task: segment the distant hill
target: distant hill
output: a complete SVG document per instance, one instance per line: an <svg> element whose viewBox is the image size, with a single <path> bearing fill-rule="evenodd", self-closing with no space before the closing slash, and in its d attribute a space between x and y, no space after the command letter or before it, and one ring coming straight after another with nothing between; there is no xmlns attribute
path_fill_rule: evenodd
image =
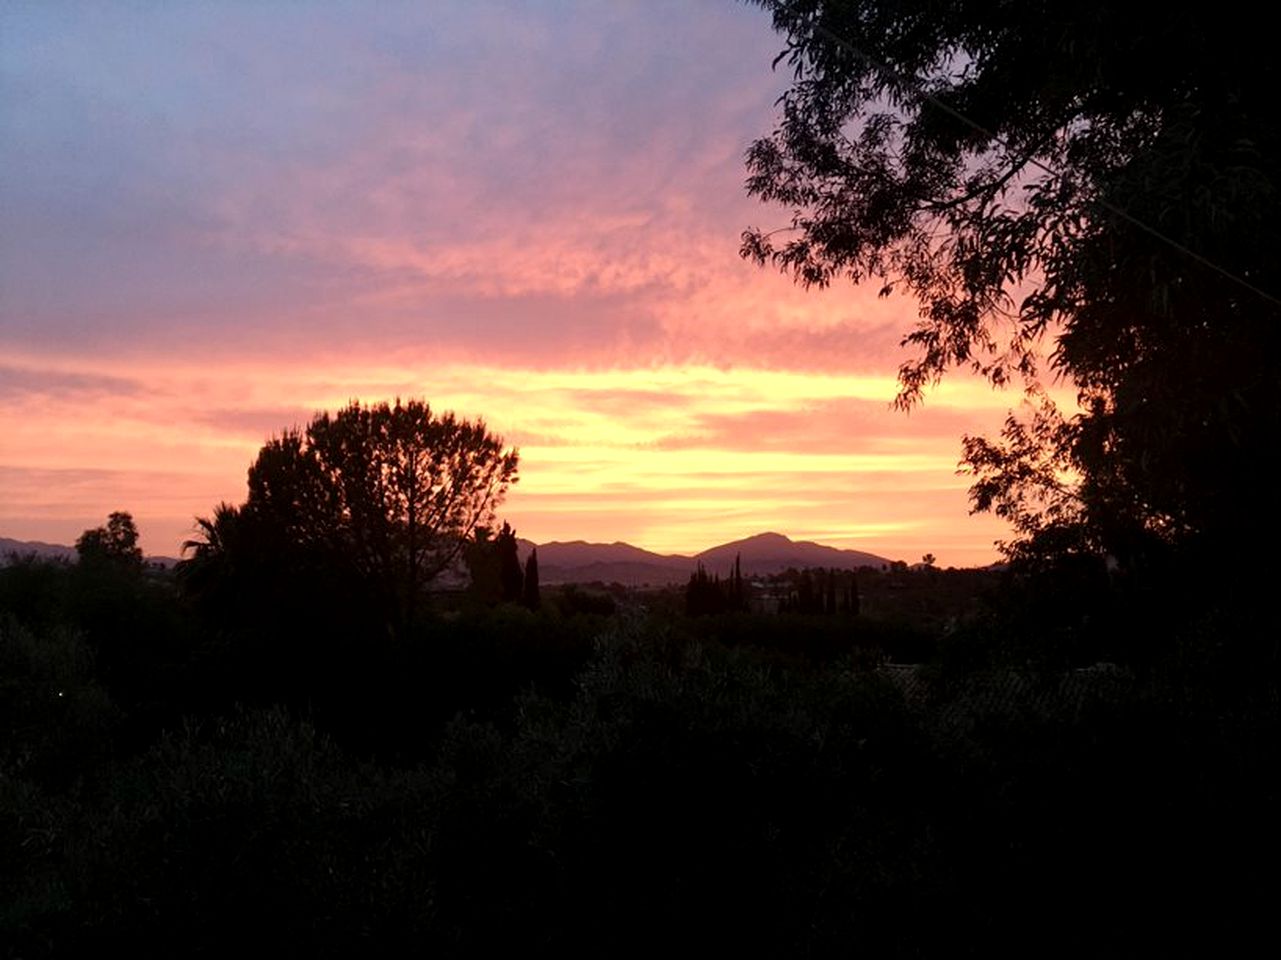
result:
<svg viewBox="0 0 1281 960"><path fill-rule="evenodd" d="M616 542L608 544L596 544L579 540L568 542L555 541L538 545L540 568L544 564L570 567L596 563L613 564L639 563L649 565L685 567L691 562L689 557L677 555L664 555L650 552L623 542Z"/></svg>
<svg viewBox="0 0 1281 960"><path fill-rule="evenodd" d="M0 566L7 564L11 556L25 557L33 555L40 559L74 562L77 556L74 547L37 541L24 541L8 538L0 537ZM145 562L169 568L178 562L176 558L161 556L147 556Z"/></svg>
<svg viewBox="0 0 1281 960"><path fill-rule="evenodd" d="M693 568L693 561L690 557L656 554L625 543L595 544L579 540L568 542L555 541L537 545L540 581L545 584L584 583L597 581L621 583L632 586L646 584L657 585L684 582ZM522 563L535 545L531 541L519 540L518 545Z"/></svg>
<svg viewBox="0 0 1281 960"><path fill-rule="evenodd" d="M887 558L861 551L840 549L807 541L794 541L783 535L770 532L710 548L698 554L695 558L711 571L726 569L740 556L744 575L759 576L781 572L790 568L820 567L849 568L886 566L891 562Z"/></svg>
<svg viewBox="0 0 1281 960"><path fill-rule="evenodd" d="M709 548L693 556L653 553L623 542L604 544L575 541L538 544L540 582L547 584L615 582L631 586L685 583L700 561L711 573L727 574L738 556L745 576L765 576L792 568L819 567L851 568L888 565L891 561L878 555L854 550L843 550L807 541L794 541L778 533L766 533ZM6 563L11 554L36 556L47 559L75 560L74 547L0 538L0 565ZM517 543L522 564L535 544L522 538ZM148 562L171 567L177 560L167 557L147 557Z"/></svg>
<svg viewBox="0 0 1281 960"><path fill-rule="evenodd" d="M625 543L595 544L582 541L556 542L538 545L540 581L547 584L600 581L621 583L629 586L684 583L700 562L712 573L727 573L738 556L745 576L763 576L780 572L789 568L820 567L851 568L888 565L891 561L878 555L854 550L843 550L806 541L793 541L778 533L766 533L713 547L692 556L656 554ZM529 541L519 541L522 562L533 544Z"/></svg>
<svg viewBox="0 0 1281 960"><path fill-rule="evenodd" d="M33 555L41 559L56 560L74 560L76 556L74 548L67 546L47 543L39 541L21 541L8 538L0 537L0 565L5 565L13 554L22 557Z"/></svg>

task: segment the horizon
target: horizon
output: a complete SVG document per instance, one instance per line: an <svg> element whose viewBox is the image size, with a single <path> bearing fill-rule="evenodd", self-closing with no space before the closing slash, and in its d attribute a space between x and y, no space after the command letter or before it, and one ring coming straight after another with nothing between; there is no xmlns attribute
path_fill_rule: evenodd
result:
<svg viewBox="0 0 1281 960"><path fill-rule="evenodd" d="M518 541L530 542L535 548L553 546L630 547L665 558L696 559L700 554L716 549L766 537L781 537L793 545L814 545L842 550L851 550L876 556L889 561L904 560L910 564L915 562L902 557L887 556L878 550L835 546L820 540L798 537L770 530L735 539L708 544L697 550L672 552L653 550L643 545L621 540L611 540L555 539L536 542L517 533ZM0 539L7 539L22 543L38 544L48 547L74 549L74 541L66 542L27 538L10 537L0 530ZM181 560L182 552L169 554L144 550L144 555L149 559Z"/></svg>
<svg viewBox="0 0 1281 960"><path fill-rule="evenodd" d="M657 553L685 554L775 528L797 539L911 559L933 552L941 565L981 566L1000 559L992 543L1010 532L995 516L969 516L968 478L956 475L963 434L993 435L1021 397L957 372L909 415L890 409L917 305L868 285L809 290L739 258L740 231L787 216L746 197L743 151L772 128L787 75L769 68L782 43L764 11L735 4L581 4L535 9L496 3L358 10L346 5L161 8L146 15L124 4L13 5L0 10L0 195L8 223L0 251L0 533L13 539L68 543L118 509L134 514L147 553L170 557L219 502L243 502L246 469L267 437L349 402L415 397L487 424L521 452L520 478L497 513L531 541L622 541Z"/></svg>

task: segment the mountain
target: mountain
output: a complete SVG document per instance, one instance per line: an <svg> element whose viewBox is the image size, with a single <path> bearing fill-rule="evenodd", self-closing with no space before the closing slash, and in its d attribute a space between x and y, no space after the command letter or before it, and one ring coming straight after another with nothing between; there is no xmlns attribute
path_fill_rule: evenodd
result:
<svg viewBox="0 0 1281 960"><path fill-rule="evenodd" d="M888 565L890 561L881 556L860 551L843 550L806 541L793 541L778 533L766 533L707 549L693 556L656 554L625 543L595 544L583 541L555 542L538 545L540 581L546 584L603 581L635 586L684 583L700 562L711 572L726 574L739 556L744 576L762 576L780 572L789 568L820 567L851 568ZM522 563L533 543L520 541Z"/></svg>
<svg viewBox="0 0 1281 960"><path fill-rule="evenodd" d="M781 572L789 568L822 567L842 568L875 567L887 566L890 561L884 557L856 550L844 550L807 541L793 541L784 535L770 532L710 548L696 555L696 559L711 571L726 569L734 563L736 556L740 557L743 571L746 575L759 576Z"/></svg>
<svg viewBox="0 0 1281 960"><path fill-rule="evenodd" d="M11 556L23 557L32 556L42 560L52 560L72 562L77 558L74 547L37 541L24 541L8 538L0 537L0 566L7 565ZM167 569L173 566L179 561L175 558L162 556L149 556L145 558L147 563L161 566Z"/></svg>
<svg viewBox="0 0 1281 960"><path fill-rule="evenodd" d="M21 557L33 555L40 559L57 560L74 560L76 555L74 548L67 546L47 543L39 541L21 541L8 538L0 537L0 565L5 565L12 554Z"/></svg>
<svg viewBox="0 0 1281 960"><path fill-rule="evenodd" d="M609 544L594 544L579 540L567 542L555 541L538 545L540 569L543 564L574 567L592 563L620 564L635 563L676 566L684 568L688 566L690 558L685 556L656 554L623 542L616 542Z"/></svg>
<svg viewBox="0 0 1281 960"><path fill-rule="evenodd" d="M568 542L555 541L537 545L540 581L545 584L604 582L616 582L634 586L645 584L657 585L685 582L695 562L689 557L656 554L625 543L595 544L579 540ZM533 545L530 541L519 541L522 563Z"/></svg>
<svg viewBox="0 0 1281 960"><path fill-rule="evenodd" d="M778 533L765 533L710 548L692 556L653 553L623 542L602 544L580 541L538 543L540 581L545 584L615 582L630 586L676 584L685 583L700 561L711 573L727 574L739 556L744 576L764 576L793 568L818 567L852 568L889 565L889 559L862 551L844 550L807 541L794 541ZM75 560L73 547L0 538L0 565L4 564L10 554L34 554L40 558ZM518 550L522 565L536 544L519 538ZM147 557L148 561L170 567L177 561L167 557Z"/></svg>

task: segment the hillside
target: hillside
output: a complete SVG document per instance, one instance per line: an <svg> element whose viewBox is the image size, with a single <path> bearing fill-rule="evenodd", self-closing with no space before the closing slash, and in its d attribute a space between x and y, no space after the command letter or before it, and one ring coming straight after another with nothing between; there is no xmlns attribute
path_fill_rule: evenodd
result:
<svg viewBox="0 0 1281 960"><path fill-rule="evenodd" d="M595 544L582 541L556 542L538 545L540 578L546 584L595 581L616 582L631 586L672 584L685 582L699 563L712 572L728 572L738 557L745 576L765 576L791 568L820 567L850 568L888 566L888 558L862 551L844 550L807 541L794 541L778 533L762 534L709 548L693 556L657 554L625 543ZM533 543L521 540L521 557L526 557Z"/></svg>
<svg viewBox="0 0 1281 960"><path fill-rule="evenodd" d="M856 550L844 550L807 541L796 541L777 533L763 533L752 537L715 546L692 556L654 553L623 542L593 543L582 541L554 541L537 545L527 539L517 541L522 564L532 548L538 546L540 579L545 584L612 582L632 586L684 583L699 563L712 572L727 573L738 556L745 576L765 576L793 568L818 567L850 568L887 566L891 561L881 556ZM12 555L68 560L75 560L74 547L0 537L0 565ZM177 561L168 557L148 557L149 562L170 566Z"/></svg>

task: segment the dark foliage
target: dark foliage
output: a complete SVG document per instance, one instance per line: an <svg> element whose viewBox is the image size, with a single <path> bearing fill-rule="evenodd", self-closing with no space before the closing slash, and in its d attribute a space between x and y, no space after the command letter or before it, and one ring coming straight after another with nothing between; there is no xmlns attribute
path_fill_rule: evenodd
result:
<svg viewBox="0 0 1281 960"><path fill-rule="evenodd" d="M857 616L861 609L857 572L849 570L814 568L797 571L790 571L782 578L786 593L778 598L778 609L780 613L795 613L811 615L836 615Z"/></svg>
<svg viewBox="0 0 1281 960"><path fill-rule="evenodd" d="M470 578L470 591L477 600L490 605L498 603L521 603L524 598L524 577L519 560L516 533L506 521L496 535L487 527L477 527L472 540L465 545L463 553Z"/></svg>
<svg viewBox="0 0 1281 960"><path fill-rule="evenodd" d="M87 530L77 539L75 547L79 564L83 566L114 567L123 572L136 572L141 569L143 562L143 551L137 546L138 532L130 513L118 511L111 513L106 526Z"/></svg>
<svg viewBox="0 0 1281 960"><path fill-rule="evenodd" d="M667 620L551 618L509 606L431 626L436 643L346 666L347 702L298 710L221 706L155 727L145 750L121 752L119 731L130 719L96 681L97 663L72 632L39 633L9 620L0 630L5 686L0 788L0 933L17 956L76 955L101 946L144 954L221 955L250 939L264 950L325 956L363 952L632 954L679 941L696 949L814 955L1027 954L1069 955L1161 951L1192 945L1231 951L1262 931L1275 890L1275 682L1188 674L1175 661L1147 679L1118 668L1034 673L992 661L963 670L851 669L849 659L782 661L748 638L763 624L802 626L804 619L738 615L687 621L741 644L687 634ZM1186 629L1175 642L1188 653L1215 624Z"/></svg>
<svg viewBox="0 0 1281 960"><path fill-rule="evenodd" d="M688 616L713 615L747 610L749 605L748 591L741 573L741 559L736 556L734 565L725 581L720 580L719 574L709 574L700 562L690 577L685 594L685 611Z"/></svg>
<svg viewBox="0 0 1281 960"><path fill-rule="evenodd" d="M1200 944L1228 951L1257 933L1275 894L1276 790L1271 774L1278 727L1275 671L1240 671L1225 635L1277 636L1276 626L1229 602L1212 616L1174 618L1147 672L1078 661L1138 628L1127 609L1093 606L1095 572L1085 568L1054 597L1017 580L1000 603L972 607L994 573L899 569L861 572L862 616L832 616L839 576L810 571L811 614L724 612L683 618L629 592L560 587L542 612L448 594L456 604L395 637L329 598L328 617L239 620L212 601L239 604L226 570L201 586L199 563L184 567L180 579L132 565L25 562L0 568L0 939L15 956L79 955L91 950L217 956L248 942L279 953L425 952L654 953L676 940L695 949L801 954L1027 953L1079 955L1107 942L1124 954ZM198 559L243 562L241 511L219 508L203 540L221 545Z"/></svg>
<svg viewBox="0 0 1281 960"><path fill-rule="evenodd" d="M555 606L562 616L569 618L580 616L609 617L617 611L617 602L611 594L598 589L586 589L574 584L568 584L561 587L555 594Z"/></svg>
<svg viewBox="0 0 1281 960"><path fill-rule="evenodd" d="M904 342L920 351L899 370L905 406L951 367L972 367L999 384L1022 379L1036 387L1038 351L1048 347L1053 372L1079 387L1083 412L1067 417L1046 403L1009 422L1000 440L967 439L964 459L976 476L973 504L1011 519L1017 538L1007 546L1016 561L1070 554L1110 555L1126 574L1145 575L1173 551L1187 562L1215 564L1279 533L1270 451L1280 430L1281 264L1275 226L1281 216L1281 142L1274 103L1278 67L1262 10L1246 4L1162 9L1105 3L1011 4L974 0L942 5L860 0L762 0L787 42L781 57L795 73L777 130L748 150L748 192L792 211L789 229L745 233L743 254L793 273L801 283L824 285L841 276L880 282L919 301L921 321Z"/></svg>
<svg viewBox="0 0 1281 960"><path fill-rule="evenodd" d="M335 630L349 609L361 625L381 620L385 633L411 633L427 586L454 562L473 533L492 519L493 511L516 476L517 456L486 430L484 423L459 420L451 413L437 416L424 401L364 406L354 402L335 415L319 414L303 432L288 431L264 446L249 471L249 496L243 507L220 506L212 519L197 521L203 537L186 545L193 552L181 572L183 582L219 608L218 594L232 600L232 609L269 629L297 617L313 620L321 631Z"/></svg>
<svg viewBox="0 0 1281 960"><path fill-rule="evenodd" d="M529 609L535 611L541 607L541 599L537 555L537 548L532 548L524 569L522 593L522 599L525 606Z"/></svg>

